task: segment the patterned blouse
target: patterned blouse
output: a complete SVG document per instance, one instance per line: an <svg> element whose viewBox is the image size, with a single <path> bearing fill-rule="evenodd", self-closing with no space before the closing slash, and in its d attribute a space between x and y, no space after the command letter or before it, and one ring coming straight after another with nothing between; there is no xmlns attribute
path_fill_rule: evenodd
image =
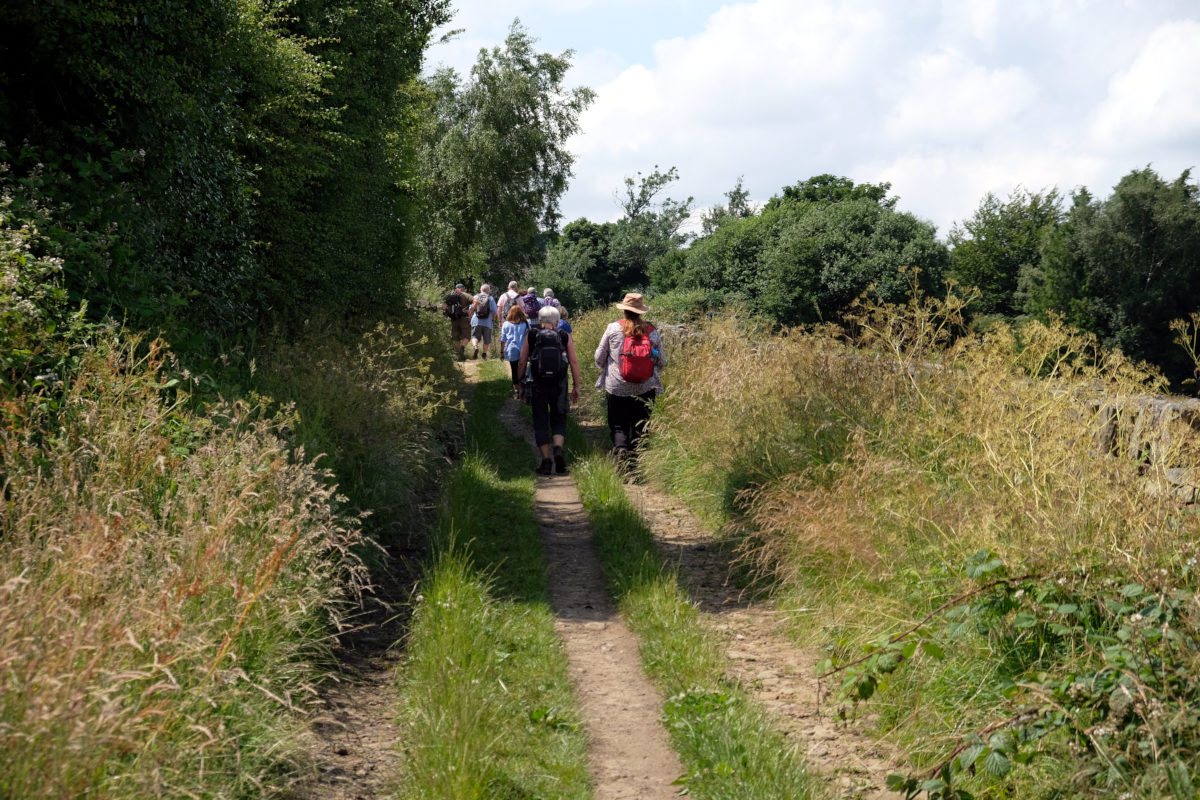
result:
<svg viewBox="0 0 1200 800"><path fill-rule="evenodd" d="M594 359L596 365L601 371L595 386L609 394L620 396L636 396L651 391L658 393L664 391L659 375L659 370L667 364L663 351L660 334L656 329L651 331L649 338L657 354L654 358L654 372L650 379L641 383L629 383L620 378L620 356L624 340L620 320L608 325L595 352Z"/></svg>

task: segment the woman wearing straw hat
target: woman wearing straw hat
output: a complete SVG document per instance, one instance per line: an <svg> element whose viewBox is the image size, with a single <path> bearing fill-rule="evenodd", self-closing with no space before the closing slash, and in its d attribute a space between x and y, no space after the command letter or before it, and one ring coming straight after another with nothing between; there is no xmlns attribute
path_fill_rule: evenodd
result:
<svg viewBox="0 0 1200 800"><path fill-rule="evenodd" d="M650 311L640 293L629 293L614 306L623 313L623 318L608 325L595 352L594 361L601 372L596 386L606 392L608 423L614 454L622 463L635 455L634 449L648 422L655 397L663 389L658 370L666 365L660 335L653 325L643 320L643 315Z"/></svg>

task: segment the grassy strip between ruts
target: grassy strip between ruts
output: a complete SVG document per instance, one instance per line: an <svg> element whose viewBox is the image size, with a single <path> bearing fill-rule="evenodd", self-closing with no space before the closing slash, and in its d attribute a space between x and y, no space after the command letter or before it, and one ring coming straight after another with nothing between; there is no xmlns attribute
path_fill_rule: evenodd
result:
<svg viewBox="0 0 1200 800"><path fill-rule="evenodd" d="M641 639L641 656L646 671L667 695L664 714L673 744L683 759L687 773L681 780L692 798L816 798L822 791L786 742L771 727L765 713L725 677L723 653L699 620L699 611L661 559L646 525L630 502L609 457L591 454L574 463L573 472L591 523L607 582L631 627Z"/></svg>
<svg viewBox="0 0 1200 800"><path fill-rule="evenodd" d="M398 795L405 798L445 798L451 800L522 798L590 798L585 740L569 683L566 658L553 627L553 615L546 598L547 578L533 506L534 483L527 446L510 436L495 418L512 385L490 365L484 365L486 379L478 385L470 407L467 454L448 476L444 502L412 627L402 674L400 709L407 758Z"/></svg>

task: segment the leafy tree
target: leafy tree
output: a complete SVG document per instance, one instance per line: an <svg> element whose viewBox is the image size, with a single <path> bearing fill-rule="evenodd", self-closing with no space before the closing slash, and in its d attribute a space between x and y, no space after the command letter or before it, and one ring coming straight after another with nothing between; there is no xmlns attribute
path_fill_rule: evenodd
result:
<svg viewBox="0 0 1200 800"><path fill-rule="evenodd" d="M703 215L701 222L701 237L710 235L727 222L734 220L747 218L754 215L754 209L749 201L749 192L743 187L743 178L739 177L734 187L724 194L728 202L724 205L716 205Z"/></svg>
<svg viewBox="0 0 1200 800"><path fill-rule="evenodd" d="M890 183L872 184L856 184L849 179L828 174L822 174L783 188L781 194L773 197L768 202L765 208L773 208L788 202L825 203L834 203L852 200L867 200L893 210L898 198L888 197L887 193L891 188Z"/></svg>
<svg viewBox="0 0 1200 800"><path fill-rule="evenodd" d="M609 241L609 262L613 270L603 285L595 285L598 296L618 298L623 291L648 285L651 265L655 260L684 245L691 238L681 230L691 214L692 196L680 202L667 197L658 200L660 194L679 177L676 168L672 167L664 173L656 166L650 175L624 178L624 195L620 200L623 216L614 224Z"/></svg>
<svg viewBox="0 0 1200 800"><path fill-rule="evenodd" d="M772 198L759 214L726 220L687 249L683 267L668 263L655 265L655 288L703 290L722 293L728 301L737 302L780 323L790 325L834 319L865 291L884 301L900 301L912 290L910 268L917 271L919 287L928 290L939 285L946 268L947 253L930 225L894 209L895 199L887 197L888 184L857 185L847 179L824 175L784 188L782 195Z"/></svg>
<svg viewBox="0 0 1200 800"><path fill-rule="evenodd" d="M1031 193L1019 188L1004 202L989 192L971 218L952 227L948 239L951 247L950 274L962 284L977 287L982 293L976 307L981 313L1014 316L1020 313L1023 299L1018 293L1020 274L1039 269L1043 240L1060 222L1063 216L1061 196L1054 189L1041 193Z"/></svg>
<svg viewBox="0 0 1200 800"><path fill-rule="evenodd" d="M53 235L64 253L64 280L75 297L88 297L90 309L132 317L142 324L181 323L186 329L231 330L259 321L294 319L318 301L328 310L360 312L394 303L406 263L404 231L416 211L404 190L416 98L404 88L417 75L431 28L447 19L449 0L111 0L14 1L5 3L0 28L0 151L28 200L56 211Z"/></svg>
<svg viewBox="0 0 1200 800"><path fill-rule="evenodd" d="M568 184L573 158L565 143L579 129L578 117L595 96L588 88L567 89L563 84L572 52L555 56L534 51L535 40L515 20L503 48L481 51L469 81L463 84L453 70L441 70L427 83L436 103L420 154L427 219L422 235L423 255L430 270L441 276L482 273L499 281L516 272L525 272L544 255L542 232L558 228L558 203Z"/></svg>
<svg viewBox="0 0 1200 800"><path fill-rule="evenodd" d="M912 290L909 269L917 271L919 288L928 291L940 286L949 256L944 245L937 241L933 227L910 214L896 211L872 198L860 198L798 206L798 215L783 214L777 238L762 252L757 283L758 309L785 325L835 319L863 293L883 302L902 302Z"/></svg>
<svg viewBox="0 0 1200 800"><path fill-rule="evenodd" d="M1085 190L1078 192L1063 224L1056 230L1044 248L1041 269L1028 269L1024 282L1028 295L1026 309L1033 313L1063 312L1069 322L1097 334L1104 344L1121 348L1128 355L1160 365L1173 380L1190 375L1192 365L1173 343L1170 322L1200 310L1200 187L1190 177L1190 169L1168 184L1152 170L1147 168L1130 172L1117 184L1111 197L1099 202Z"/></svg>

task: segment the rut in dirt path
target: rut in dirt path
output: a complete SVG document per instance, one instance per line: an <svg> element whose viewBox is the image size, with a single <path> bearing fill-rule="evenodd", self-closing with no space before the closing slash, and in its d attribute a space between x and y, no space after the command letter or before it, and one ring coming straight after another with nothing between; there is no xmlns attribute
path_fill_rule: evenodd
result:
<svg viewBox="0 0 1200 800"><path fill-rule="evenodd" d="M821 774L832 797L868 800L890 800L904 796L886 789L887 774L906 771L893 748L835 720L836 708L821 691L813 672L819 656L809 649L796 646L788 637L784 615L769 603L751 602L730 580L730 559L714 538L681 501L645 485L627 482L624 489L650 529L665 560L678 568L681 581L704 614L707 625L724 640L728 672L769 713L776 728L785 734L814 772Z"/></svg>
<svg viewBox="0 0 1200 800"><path fill-rule="evenodd" d="M586 517L574 482L567 476L538 477L536 507L550 579L549 600L557 618L555 627L564 642L572 681L589 741L589 759L595 800L653 800L676 797L680 791L671 784L685 772L678 756L669 746L667 734L660 721L664 699L642 672L636 636L626 628L608 594ZM531 448L531 468L536 451L529 424L521 416L515 402L507 402L500 415L509 432L526 440Z"/></svg>

